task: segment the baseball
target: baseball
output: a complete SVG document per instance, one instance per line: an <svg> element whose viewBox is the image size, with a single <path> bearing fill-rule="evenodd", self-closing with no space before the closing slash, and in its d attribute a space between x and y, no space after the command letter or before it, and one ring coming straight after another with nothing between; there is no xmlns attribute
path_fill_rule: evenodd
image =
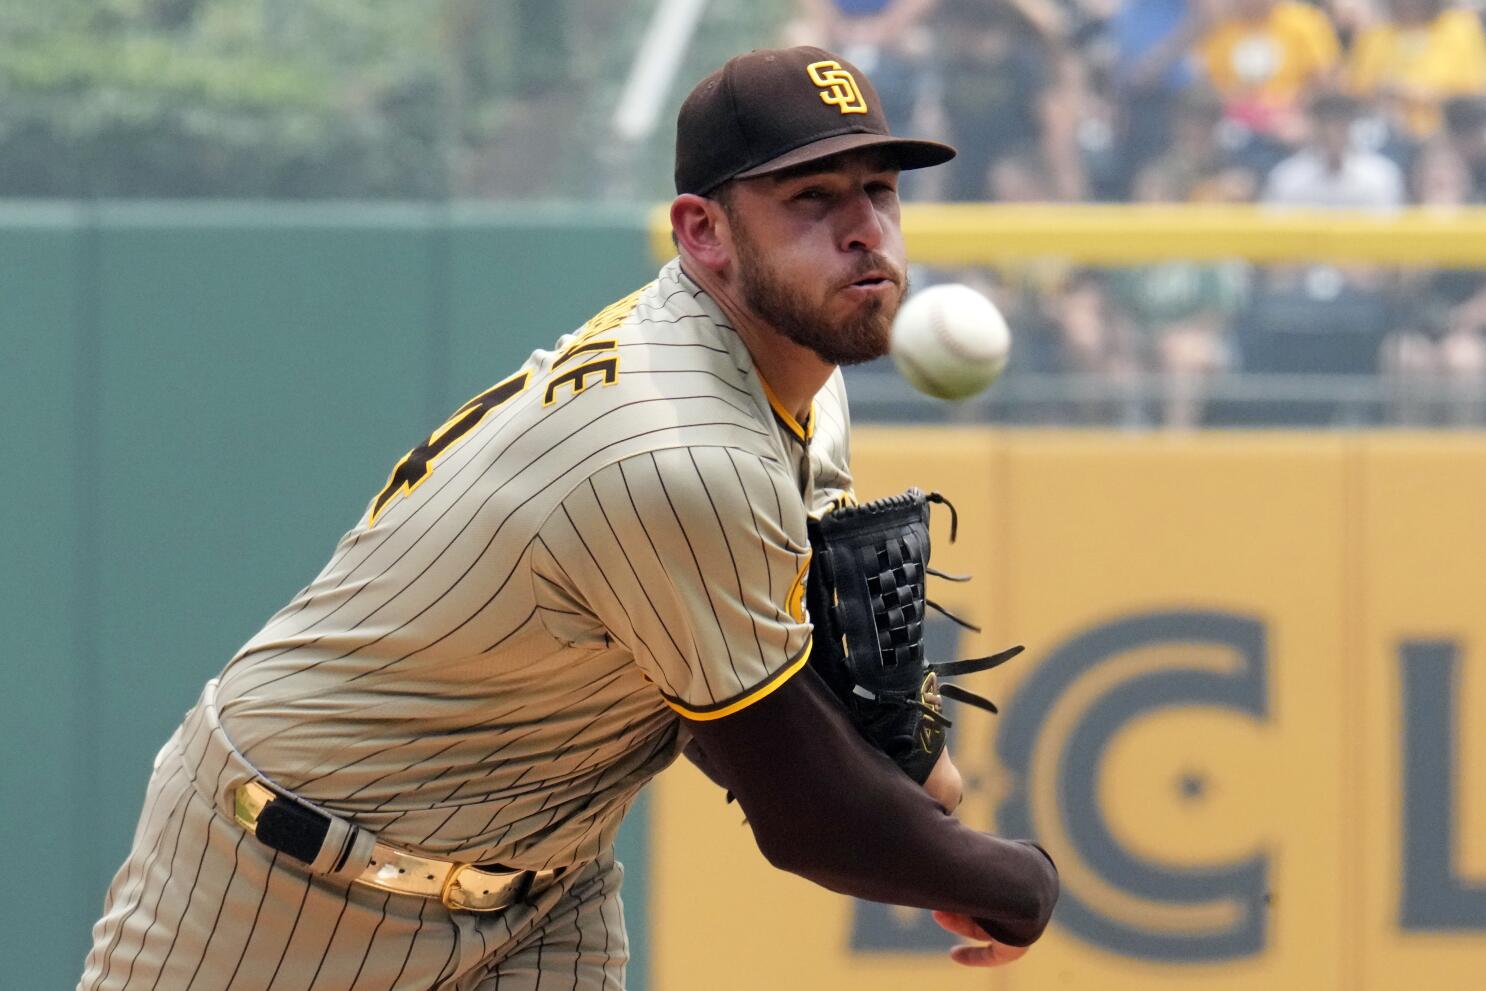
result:
<svg viewBox="0 0 1486 991"><path fill-rule="evenodd" d="M933 286L911 295L896 315L891 332L890 353L901 374L920 392L942 399L965 399L985 389L999 377L1008 360L1011 341L1009 328L996 306L981 293L963 284L944 284Z"/></svg>

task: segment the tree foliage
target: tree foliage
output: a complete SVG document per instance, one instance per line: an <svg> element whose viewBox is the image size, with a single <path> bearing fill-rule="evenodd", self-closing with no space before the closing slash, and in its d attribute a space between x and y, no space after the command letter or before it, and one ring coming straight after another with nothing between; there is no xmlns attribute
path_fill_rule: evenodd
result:
<svg viewBox="0 0 1486 991"><path fill-rule="evenodd" d="M441 162L445 123L442 16L458 4L378 0L5 0L0 27L0 196L289 197L316 196L426 196L442 194L445 178Z"/></svg>
<svg viewBox="0 0 1486 991"><path fill-rule="evenodd" d="M542 195L590 194L601 161L604 127L654 2L592 3L575 0L4 0L0 5L0 197L434 198L487 194L499 183L488 164L519 160L525 142L546 159L524 163ZM694 51L733 50L767 40L771 19L787 0L713 0L708 19L714 30Z"/></svg>

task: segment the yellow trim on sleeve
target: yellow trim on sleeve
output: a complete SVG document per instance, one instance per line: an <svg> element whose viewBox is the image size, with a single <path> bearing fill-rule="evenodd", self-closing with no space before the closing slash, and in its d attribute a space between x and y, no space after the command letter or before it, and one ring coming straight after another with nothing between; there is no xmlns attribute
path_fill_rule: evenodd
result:
<svg viewBox="0 0 1486 991"><path fill-rule="evenodd" d="M797 623L804 623L806 619L806 607L805 603L809 568L813 555L813 550L807 550L804 556L800 567L785 598L785 612Z"/></svg>
<svg viewBox="0 0 1486 991"><path fill-rule="evenodd" d="M770 695L806 665L808 661L813 643L813 639L807 642L799 657L749 693L715 708L694 709L684 706L668 697L662 696L667 705L686 718L698 721L709 721L725 717L741 710Z"/></svg>

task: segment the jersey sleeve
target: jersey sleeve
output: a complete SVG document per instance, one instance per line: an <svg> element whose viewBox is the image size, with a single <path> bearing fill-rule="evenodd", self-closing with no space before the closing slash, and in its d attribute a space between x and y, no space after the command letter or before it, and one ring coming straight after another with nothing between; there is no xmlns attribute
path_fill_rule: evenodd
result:
<svg viewBox="0 0 1486 991"><path fill-rule="evenodd" d="M727 447L690 447L647 452L601 469L576 488L548 518L540 532L533 564L539 611L553 607L554 617L583 613L626 648L672 708L693 720L724 718L771 693L808 661L811 629L805 617L804 588L810 556L803 503L782 466L759 455Z"/></svg>

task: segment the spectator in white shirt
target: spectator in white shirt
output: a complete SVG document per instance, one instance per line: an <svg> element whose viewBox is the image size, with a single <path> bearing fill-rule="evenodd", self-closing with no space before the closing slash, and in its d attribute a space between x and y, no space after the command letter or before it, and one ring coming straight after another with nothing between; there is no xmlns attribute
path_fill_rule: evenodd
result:
<svg viewBox="0 0 1486 991"><path fill-rule="evenodd" d="M1353 139L1353 127L1361 108L1355 98L1341 93L1324 93L1313 100L1309 109L1310 137L1305 148L1278 163L1268 175L1260 200L1271 205L1386 210L1402 207L1406 198L1405 180L1399 165L1381 154L1357 146Z"/></svg>

